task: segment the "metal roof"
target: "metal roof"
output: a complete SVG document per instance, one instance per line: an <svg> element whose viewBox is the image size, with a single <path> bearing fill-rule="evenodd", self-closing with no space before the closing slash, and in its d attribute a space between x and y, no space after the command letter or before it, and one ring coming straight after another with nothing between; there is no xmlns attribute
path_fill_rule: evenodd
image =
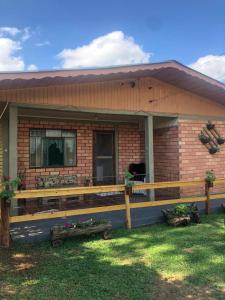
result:
<svg viewBox="0 0 225 300"><path fill-rule="evenodd" d="M143 77L152 77L170 84L215 101L224 105L225 105L225 84L209 77L194 70L175 61L166 61L166 62L147 64L103 68L89 69L65 70L55 70L31 72L22 72L0 73L0 90L28 88L43 86L78 83L114 80L135 79Z"/></svg>

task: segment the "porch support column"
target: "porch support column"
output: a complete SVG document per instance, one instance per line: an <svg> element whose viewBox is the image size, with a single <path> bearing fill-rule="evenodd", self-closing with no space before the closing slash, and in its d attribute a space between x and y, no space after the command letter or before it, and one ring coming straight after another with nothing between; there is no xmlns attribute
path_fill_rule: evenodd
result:
<svg viewBox="0 0 225 300"><path fill-rule="evenodd" d="M18 115L18 111L17 106L13 105L10 105L9 110L9 144L8 148L9 166L9 176L13 179L17 178L17 133ZM11 207L12 211L13 214L16 215L18 210L16 207L18 206L16 200L14 200Z"/></svg>
<svg viewBox="0 0 225 300"><path fill-rule="evenodd" d="M154 182L154 162L153 143L153 116L147 116L145 120L145 154L146 174L146 182ZM148 193L148 196L151 201L155 200L155 195L154 190L150 190Z"/></svg>

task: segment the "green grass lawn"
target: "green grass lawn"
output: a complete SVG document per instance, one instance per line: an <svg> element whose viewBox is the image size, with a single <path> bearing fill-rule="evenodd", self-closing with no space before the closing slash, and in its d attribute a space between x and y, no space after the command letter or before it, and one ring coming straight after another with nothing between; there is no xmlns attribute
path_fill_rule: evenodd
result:
<svg viewBox="0 0 225 300"><path fill-rule="evenodd" d="M157 225L136 229L129 231L122 229L113 231L113 239L105 241L98 236L92 237L76 238L65 241L64 245L59 248L53 248L46 242L29 245L15 243L9 251L0 249L0 299L19 299L23 300L42 299L76 300L81 299L157 299L225 299L225 228L223 224L224 215L213 215L208 217L204 217L201 224L188 227L173 228L165 225Z"/></svg>

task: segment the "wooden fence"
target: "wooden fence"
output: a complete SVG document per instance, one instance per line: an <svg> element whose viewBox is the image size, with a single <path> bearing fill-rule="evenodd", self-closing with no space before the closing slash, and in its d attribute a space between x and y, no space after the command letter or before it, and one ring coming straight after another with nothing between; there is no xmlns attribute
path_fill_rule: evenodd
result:
<svg viewBox="0 0 225 300"><path fill-rule="evenodd" d="M196 196L177 199L154 201L148 201L131 203L129 195L127 194L125 185L94 186L90 187L61 188L55 189L35 190L17 191L15 198L19 201L22 199L33 199L51 197L62 197L80 195L94 194L114 192L120 192L124 193L124 204L120 204L108 206L93 207L89 208L65 210L61 211L47 212L14 216L9 215L9 209L4 201L1 201L1 245L8 248L10 241L10 234L9 236L10 223L24 222L29 221L48 219L65 217L89 214L108 212L124 210L126 211L126 224L128 229L131 229L132 225L131 214L131 209L151 207L182 203L205 202L205 206L206 214L209 214L211 210L211 200L225 199L225 193L215 194L210 194L210 188L208 188L204 180L194 180L192 181L178 181L170 182L148 183L138 184L133 186L133 191L144 190L166 189L173 188L182 188L198 186L204 188L205 192L203 196ZM225 178L215 180L214 185L225 184Z"/></svg>

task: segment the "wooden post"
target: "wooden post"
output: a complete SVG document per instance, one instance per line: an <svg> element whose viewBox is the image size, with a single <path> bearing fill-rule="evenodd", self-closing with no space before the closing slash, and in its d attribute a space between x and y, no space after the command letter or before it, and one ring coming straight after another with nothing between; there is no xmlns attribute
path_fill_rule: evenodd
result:
<svg viewBox="0 0 225 300"><path fill-rule="evenodd" d="M206 214L209 215L211 211L211 207L210 196L210 186L208 182L206 182L205 185L205 194L206 196L205 209Z"/></svg>
<svg viewBox="0 0 225 300"><path fill-rule="evenodd" d="M10 231L9 214L10 208L6 200L0 200L1 206L1 235L0 246L7 248L9 248L10 244Z"/></svg>
<svg viewBox="0 0 225 300"><path fill-rule="evenodd" d="M129 194L126 193L126 190L125 192L125 198L126 214L126 225L127 229L131 229L131 218L130 205L130 201Z"/></svg>

